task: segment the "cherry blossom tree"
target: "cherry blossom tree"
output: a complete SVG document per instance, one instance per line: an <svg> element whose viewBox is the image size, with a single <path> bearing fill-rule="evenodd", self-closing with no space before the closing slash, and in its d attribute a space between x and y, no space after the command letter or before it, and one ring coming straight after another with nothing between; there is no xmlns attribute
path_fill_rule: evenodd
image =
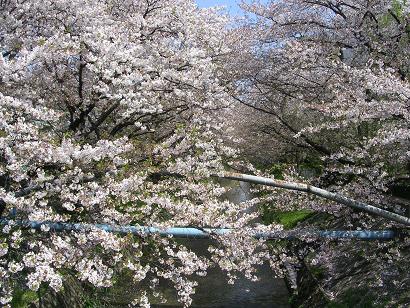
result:
<svg viewBox="0 0 410 308"><path fill-rule="evenodd" d="M224 189L208 177L223 170L223 162L235 156L235 151L225 145L219 136L224 129L219 116L232 100L222 79L222 57L230 51L224 40L227 18L213 9L199 10L192 0L105 0L70 1L64 0L30 1L0 1L0 203L3 217L13 212L1 232L1 304L8 307L15 289L28 288L35 291L47 286L57 291L63 289L65 276L71 275L96 287L110 287L119 276L130 272L139 294L132 304L147 307L159 284L169 281L174 284L181 302L189 306L196 284L195 277L206 275L208 266L218 265L234 280L236 273L241 270L250 278L254 277L253 265L268 257L263 242L252 240L246 227L255 216L245 212L252 202L236 205L220 199ZM218 240L218 246L211 249L209 256L199 256L171 239L157 236L123 236L96 229L56 233L43 226L41 232L21 229L16 221L76 222L75 223L152 226L162 228L173 226L230 227L240 231Z"/></svg>
<svg viewBox="0 0 410 308"><path fill-rule="evenodd" d="M227 73L236 77L234 85L236 105L234 112L234 134L241 139L241 147L246 149L248 158L270 162L286 162L289 166L281 176L288 181L300 181L301 177L294 166L308 157L320 162L321 176L303 180L308 184L317 186L372 204L407 217L405 201L393 198L391 191L399 185L409 188L410 99L409 68L409 4L405 1L329 1L287 0L264 3L260 1L244 1L243 6L250 14L240 27L231 30L230 39L237 43L233 47L234 54L226 64ZM356 211L322 202L310 196L269 188L263 190L260 200L275 210L287 211L304 208L331 214L322 224L353 229L366 229L403 226ZM320 263L327 271L327 280L320 286L331 301L341 290L332 288L332 279L337 274L334 270L341 261L336 255L349 251L359 252L347 242L337 244L321 241L312 246L298 243L289 244L288 257L296 264L308 263L308 255L312 257L312 265ZM399 283L393 287L404 291L408 275L400 273L400 263L409 247L408 239L393 242L369 244L366 251L360 250L371 265L377 287L387 285L387 272ZM268 182L277 187L288 184L277 180ZM391 289L377 297L380 301ZM253 179L262 182L266 179ZM264 173L255 171L259 176ZM369 283L366 287L375 287Z"/></svg>
<svg viewBox="0 0 410 308"><path fill-rule="evenodd" d="M245 140L243 147L250 146L249 152L256 152L247 136L258 134L265 140L275 140L280 156L289 155L293 152L322 157L325 173L320 185L329 185L354 197L388 207L392 200L386 199L386 192L397 182L408 178L409 151L409 102L410 86L408 81L409 21L409 8L405 1L296 1L273 1L265 5L256 1L242 6L253 14L243 26L233 31L232 38L239 44L234 51L236 55L228 65L228 70L237 77L235 98L239 105L237 114L239 121L256 123L243 133L239 133ZM251 112L244 116L242 105L253 111L256 120L249 120ZM391 208L403 214L405 208Z"/></svg>
<svg viewBox="0 0 410 308"><path fill-rule="evenodd" d="M191 304L198 277L206 275L208 267L218 266L226 272L230 283L242 272L247 278L256 279L254 266L268 259L279 274L283 264L292 259L281 251L271 255L263 240L252 239L255 232L280 230L281 226L255 226L256 213L250 211L258 199L236 204L220 200L225 190L210 175L223 175L224 167L238 158L236 150L231 147L233 119L255 115L245 110L233 114L235 102L262 113L268 129L293 146L308 148L324 157L328 173L353 177L348 186L336 181L331 189L385 207L384 193L390 182L399 179L401 169L408 160L409 125L408 42L408 9L405 3L377 1L371 5L366 2L314 1L273 1L266 7L255 2L245 7L257 17L240 29L228 28L228 18L215 9L198 9L193 0L89 0L85 1L49 0L8 0L0 2L0 206L3 219L0 253L1 305L9 306L15 289L28 288L34 291L47 287L57 291L63 289L65 277L72 276L94 287L111 287L119 277L130 274L139 293L131 304L147 307L152 298L161 296L157 291L160 284L170 282L175 286L180 302L187 306ZM176 226L214 227L233 228L227 236L212 235L216 243L206 256L198 255L171 238L161 238L158 234L134 236L111 233L91 226L97 224L151 226L161 229ZM21 227L21 221L83 223L88 229L56 233L44 224L41 231ZM363 226L391 225L360 215ZM270 194L264 200L278 200L278 205L289 205L288 199ZM252 123L262 123L257 116ZM402 208L391 209L401 214Z"/></svg>

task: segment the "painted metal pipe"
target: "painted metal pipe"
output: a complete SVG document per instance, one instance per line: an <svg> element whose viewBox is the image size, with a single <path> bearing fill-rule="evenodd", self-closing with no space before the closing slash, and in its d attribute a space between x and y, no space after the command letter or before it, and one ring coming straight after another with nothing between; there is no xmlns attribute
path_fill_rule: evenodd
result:
<svg viewBox="0 0 410 308"><path fill-rule="evenodd" d="M313 186L302 183L290 182L268 178L252 175L229 172L225 172L224 175L218 177L227 179L240 181L286 189L310 193L323 198L334 201L352 208L367 212L368 213L383 217L389 220L398 222L407 226L410 226L410 218L373 206L344 196L336 193L332 192Z"/></svg>
<svg viewBox="0 0 410 308"><path fill-rule="evenodd" d="M41 230L45 228L51 231L57 232L70 231L89 231L95 229L103 230L110 233L131 234L142 236L147 236L155 234L162 236L172 236L176 238L199 239L208 239L215 235L226 235L235 230L226 228L208 228L178 227L163 229L145 226L123 226L103 224L90 224L74 223L52 222L28 221L6 219L4 218L0 220L0 225L5 225L9 223L13 223L23 228ZM288 231L282 231L262 233L255 233L254 236L257 239L296 239L305 236L333 239L350 239L373 240L387 240L395 238L397 235L393 230L383 230L359 231L361 230L349 231L338 230L330 231L311 231L292 230Z"/></svg>

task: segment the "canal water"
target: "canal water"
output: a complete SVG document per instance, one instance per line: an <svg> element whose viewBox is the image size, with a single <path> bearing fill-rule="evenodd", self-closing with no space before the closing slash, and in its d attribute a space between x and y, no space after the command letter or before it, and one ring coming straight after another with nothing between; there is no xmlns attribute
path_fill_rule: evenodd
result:
<svg viewBox="0 0 410 308"><path fill-rule="evenodd" d="M274 274L268 264L263 264L258 269L258 273L259 281L253 282L243 277L238 277L234 285L230 285L226 276L219 268L210 268L206 276L198 278L199 284L193 297L192 307L204 308L206 307L215 308L219 307L234 308L266 308L264 307L285 308L290 307L288 302L289 296L287 288L283 279L274 278ZM248 183L223 180L222 185L230 188L224 197L232 202L239 203L243 202L251 198L250 188ZM131 284L125 282L114 294L110 293L104 301L107 305L103 307L126 307L135 292ZM160 291L167 300L167 303L155 303L151 302L151 307L165 308L182 307L181 303L178 303L175 290L172 285L168 285L161 284ZM208 248L212 240L200 239L178 239L178 242L184 245L199 255L209 255Z"/></svg>
<svg viewBox="0 0 410 308"><path fill-rule="evenodd" d="M192 307L222 307L243 308L248 307L252 308L263 307L274 307L281 308L290 307L288 302L289 296L288 291L285 283L283 279L274 278L274 274L268 264L264 264L258 268L258 273L259 281L254 282L242 277L235 281L235 285L229 285L225 274L218 268L209 270L207 275L199 280L199 285L193 298L193 303ZM242 182L230 183L231 181L222 185L231 187L224 197L234 203L240 203L250 199L251 196L249 183ZM196 240L184 240L184 245L200 255L207 254L207 248L211 241L198 239Z"/></svg>

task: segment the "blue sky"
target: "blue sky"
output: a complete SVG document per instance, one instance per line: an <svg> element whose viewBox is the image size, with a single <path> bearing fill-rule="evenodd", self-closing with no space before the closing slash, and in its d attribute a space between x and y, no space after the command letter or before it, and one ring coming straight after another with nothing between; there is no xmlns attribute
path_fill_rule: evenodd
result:
<svg viewBox="0 0 410 308"><path fill-rule="evenodd" d="M223 5L227 7L228 11L232 14L237 14L241 11L240 10L237 4L238 2L239 4L240 0L196 0L196 3L197 1L199 7L205 7L218 6Z"/></svg>
<svg viewBox="0 0 410 308"><path fill-rule="evenodd" d="M221 6L225 6L230 14L234 15L241 14L241 10L238 4L242 1L240 0L195 0L199 7L204 7ZM261 3L266 3L270 0L262 0ZM250 2L252 1L248 0L246 1Z"/></svg>

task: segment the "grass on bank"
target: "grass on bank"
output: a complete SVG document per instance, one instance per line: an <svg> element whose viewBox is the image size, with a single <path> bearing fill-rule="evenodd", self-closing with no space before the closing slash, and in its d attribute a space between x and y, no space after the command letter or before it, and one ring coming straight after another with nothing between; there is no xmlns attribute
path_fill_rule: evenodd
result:
<svg viewBox="0 0 410 308"><path fill-rule="evenodd" d="M282 211L276 211L269 209L269 206L265 206L263 210L262 216L262 220L264 224L278 223L283 225L285 229L291 229L295 227L300 222L305 220L314 214L314 212L309 210Z"/></svg>

